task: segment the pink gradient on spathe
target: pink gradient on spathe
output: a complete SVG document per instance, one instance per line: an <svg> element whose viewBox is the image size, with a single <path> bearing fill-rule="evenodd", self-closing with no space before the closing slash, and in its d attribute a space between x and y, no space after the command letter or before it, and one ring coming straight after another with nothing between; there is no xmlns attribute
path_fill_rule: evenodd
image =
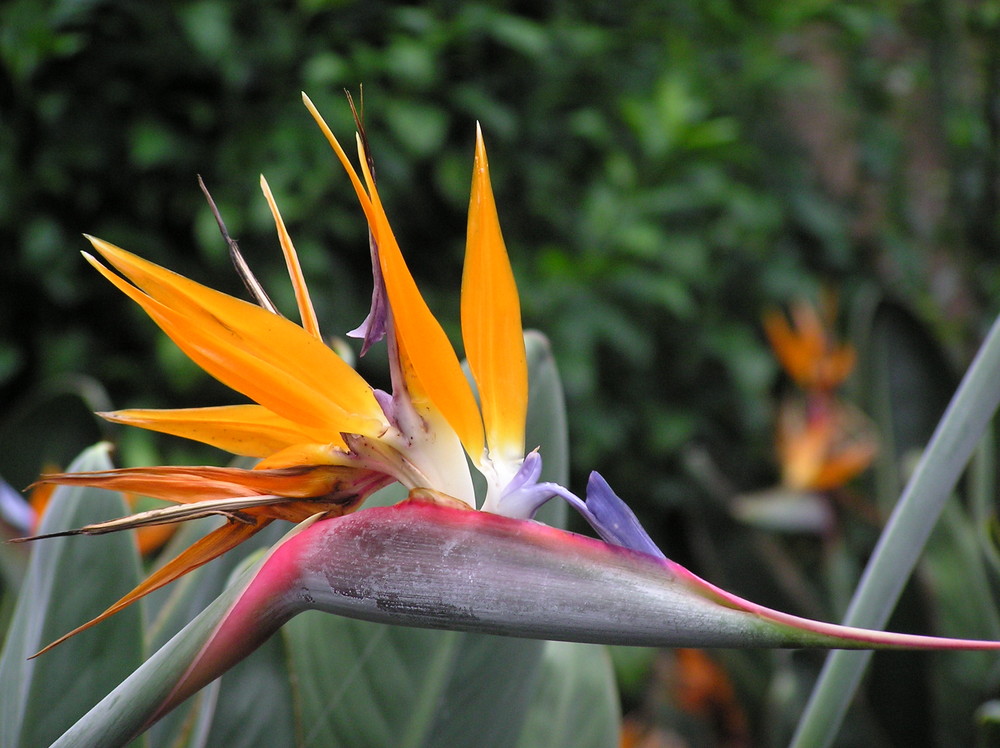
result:
<svg viewBox="0 0 1000 748"><path fill-rule="evenodd" d="M400 526L425 523L436 528L455 528L455 535L471 532L482 539L484 549L493 552L502 547L490 538L564 554L567 564L583 566L625 562L638 568L661 568L664 583L679 584L703 601L740 612L783 631L789 646L807 646L861 648L888 648L962 650L1000 650L1000 642L943 638L860 629L797 617L748 601L705 581L677 563L527 520L519 520L473 510L462 510L419 501L407 501L394 506L364 510L348 516L318 521L283 540L270 552L174 689L149 721L148 726L252 652L294 615L312 606L304 582L304 569L322 566L329 544L347 529L350 536L376 540L391 538ZM394 562L390 544L385 563ZM516 629L505 632L517 636Z"/></svg>
<svg viewBox="0 0 1000 748"><path fill-rule="evenodd" d="M225 615L215 631L161 706L147 723L148 727L192 695L254 651L297 612L285 602L289 592L296 588L300 568L299 561L301 546L289 542L306 534L320 523L315 523L275 546L267 556L240 596Z"/></svg>
<svg viewBox="0 0 1000 748"><path fill-rule="evenodd" d="M643 564L657 564L663 569L665 580L676 579L694 593L721 606L744 612L758 618L790 629L849 642L869 644L879 648L897 648L934 650L1000 650L1000 641L961 639L869 630L805 618L781 612L747 600L716 586L669 559L658 559L647 554L527 520L519 520L485 512L460 510L424 502L410 501L390 507L368 510L352 515L351 521L371 525L388 527L410 514L420 515L436 524L449 524L456 527L473 528L484 534L515 534L532 543L566 549L567 559L585 557L599 563L601 556L609 555L630 557ZM310 545L314 533L322 533L325 525L339 520L327 520L291 539L289 543Z"/></svg>
<svg viewBox="0 0 1000 748"><path fill-rule="evenodd" d="M662 562L680 579L705 596L729 607L746 612L777 624L823 636L833 637L846 640L872 644L874 648L888 648L930 650L1000 650L1000 641L975 640L889 632L846 626L792 615L763 606L728 592L702 579L679 564L667 560Z"/></svg>

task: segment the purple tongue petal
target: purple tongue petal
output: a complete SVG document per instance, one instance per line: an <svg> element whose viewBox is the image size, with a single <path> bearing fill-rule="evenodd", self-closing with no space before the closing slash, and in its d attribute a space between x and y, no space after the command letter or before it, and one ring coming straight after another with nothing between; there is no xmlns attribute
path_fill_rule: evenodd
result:
<svg viewBox="0 0 1000 748"><path fill-rule="evenodd" d="M369 232L369 241L372 265L373 287L371 306L369 313L361 325L346 334L351 337L363 339L361 354L365 356L371 345L383 339L386 333L387 318L389 311L389 305L380 265L377 244Z"/></svg>
<svg viewBox="0 0 1000 748"><path fill-rule="evenodd" d="M590 516L585 515L595 529L605 541L663 559L664 555L642 527L635 515L622 499L616 495L607 482L600 474L595 471L590 474L587 489L586 507Z"/></svg>
<svg viewBox="0 0 1000 748"><path fill-rule="evenodd" d="M635 515L620 497L616 495L607 482L596 471L591 473L585 501L558 484L546 482L537 483L542 468L540 455L535 450L526 456L520 469L505 490L499 504L502 515L518 518L530 518L546 501L557 496L563 499L582 515L603 540L611 544L648 554L659 559L666 558L642 527Z"/></svg>

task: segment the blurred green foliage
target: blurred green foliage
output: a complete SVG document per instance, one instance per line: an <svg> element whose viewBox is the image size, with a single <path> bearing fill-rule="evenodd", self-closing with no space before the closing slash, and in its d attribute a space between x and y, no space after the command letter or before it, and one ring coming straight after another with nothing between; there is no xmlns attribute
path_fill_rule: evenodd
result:
<svg viewBox="0 0 1000 748"><path fill-rule="evenodd" d="M484 129L502 225L522 293L525 321L551 337L569 398L574 486L598 468L637 511L670 556L699 565L712 560L700 540L714 538L723 556L753 553L755 540L738 540L713 495L717 473L740 491L774 482L772 396L778 371L759 330L762 310L831 285L851 309L856 299L894 298L945 344L945 361L963 365L1000 301L1000 2L950 3L940 0L750 2L679 0L394 3L344 0L136 3L119 0L7 0L0 16L0 421L20 424L41 392L57 391L69 373L102 383L116 408L220 404L236 397L198 371L76 255L89 232L222 290L242 294L194 175L201 173L251 264L284 310L293 307L269 213L257 189L259 171L268 178L301 256L326 335L342 334L363 319L371 286L365 227L348 182L298 99L305 89L345 142L354 128L342 92L364 85L365 119L377 161L382 195L407 258L432 307L454 334L475 121ZM35 449L0 458L0 473L23 485L45 460L79 452L89 441L57 446L70 415L49 407ZM127 431L111 432L126 462L217 461L187 443ZM853 588L854 561L820 559L810 547L805 560ZM775 594L769 582L740 579L746 593ZM384 366L363 360L359 368L377 383ZM841 605L835 600L804 612L835 616ZM863 527L861 548L875 536Z"/></svg>

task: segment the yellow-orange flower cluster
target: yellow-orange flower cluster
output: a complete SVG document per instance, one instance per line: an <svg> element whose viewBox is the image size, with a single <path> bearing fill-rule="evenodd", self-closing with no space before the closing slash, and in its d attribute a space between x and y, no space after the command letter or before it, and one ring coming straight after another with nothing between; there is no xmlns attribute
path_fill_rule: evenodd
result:
<svg viewBox="0 0 1000 748"><path fill-rule="evenodd" d="M877 440L869 421L862 413L840 399L836 392L851 373L857 360L853 346L837 341L832 333L835 305L828 302L824 316L811 304L801 301L791 307L790 320L783 312L773 311L765 315L764 326L775 355L789 376L802 392L800 396L788 398L780 405L776 439L783 486L796 490L827 491L842 486L869 466L877 451Z"/></svg>

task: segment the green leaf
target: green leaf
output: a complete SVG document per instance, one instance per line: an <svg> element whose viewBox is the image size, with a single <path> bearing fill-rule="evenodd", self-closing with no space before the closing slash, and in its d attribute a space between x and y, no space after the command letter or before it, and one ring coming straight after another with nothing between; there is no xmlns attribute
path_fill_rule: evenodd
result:
<svg viewBox="0 0 1000 748"><path fill-rule="evenodd" d="M199 695L165 717L150 729L149 734L153 744L173 747L202 745L188 734L192 722L204 723L210 739L205 745L245 746L279 744L292 733L293 709L290 688L284 673L284 652L279 643L272 639ZM150 595L148 607L154 612L147 633L147 651L157 650L202 612L244 572L252 556L280 540L284 523L275 523L235 549L188 574L165 588ZM161 555L162 560L171 558L217 525L218 519L184 524Z"/></svg>
<svg viewBox="0 0 1000 748"><path fill-rule="evenodd" d="M193 708L204 715L207 737L203 745L253 748L257 746L286 744L295 733L295 707L289 673L288 657L280 637L272 637L253 653L199 693ZM263 554L262 550L251 554L233 569L228 586L239 586L243 572ZM165 744L172 746L178 745L176 739Z"/></svg>
<svg viewBox="0 0 1000 748"><path fill-rule="evenodd" d="M1000 639L1000 614L989 568L982 554L975 528L959 502L951 500L945 508L937 527L928 542L925 558L921 561L922 579L927 581L925 597L933 606L933 614L939 630L958 636ZM942 744L970 744L975 704L996 692L998 683L997 658L990 653L964 652L937 656L926 664L933 669L927 685L933 689L932 707Z"/></svg>
<svg viewBox="0 0 1000 748"><path fill-rule="evenodd" d="M290 681L288 656L280 637L273 637L245 660L238 664L212 685L218 687L218 693L211 706L210 730L206 746L225 746L229 748L251 748L288 745L296 733L293 693L293 687ZM202 698L211 686L199 693Z"/></svg>
<svg viewBox="0 0 1000 748"><path fill-rule="evenodd" d="M532 710L518 742L519 748L535 748L540 745L549 748L600 748L616 745L619 738L620 706L608 650L604 646L551 641L545 643L542 666L539 682L532 697Z"/></svg>
<svg viewBox="0 0 1000 748"><path fill-rule="evenodd" d="M976 529L979 546L994 576L1000 576L1000 547L996 542L994 533L998 526L996 501L997 479L997 442L994 432L990 428L981 442L971 466L969 485L969 499L971 522Z"/></svg>
<svg viewBox="0 0 1000 748"><path fill-rule="evenodd" d="M887 620L944 506L1000 403L1000 380L995 376L1000 367L1000 321L996 321L962 381L889 520L875 549L845 617L845 625L879 627ZM832 652L828 659L793 739L794 746L825 746L832 741L870 658L868 653Z"/></svg>
<svg viewBox="0 0 1000 748"><path fill-rule="evenodd" d="M902 490L906 463L928 443L957 385L957 379L939 347L924 326L905 307L881 300L859 315L865 318L859 324L866 329L861 348L859 374L859 394L880 428L881 451L874 465L877 485L876 496L881 510L888 515Z"/></svg>
<svg viewBox="0 0 1000 748"><path fill-rule="evenodd" d="M281 631L288 647L302 722L300 730L306 745L341 746L397 746L408 748L443 746L514 746L520 724L526 719L530 684L534 682L543 646L541 642L453 632L408 629L310 612L291 620Z"/></svg>
<svg viewBox="0 0 1000 748"><path fill-rule="evenodd" d="M23 545L6 542L24 534L23 520L29 520L34 515L26 500L0 477L0 600L16 595L20 589L26 576L30 549ZM8 618L4 616L5 610L0 604L0 632L6 631ZM4 510L9 508L12 517L9 523ZM11 604L9 614L13 613Z"/></svg>
<svg viewBox="0 0 1000 748"><path fill-rule="evenodd" d="M554 482L564 486L569 483L569 440L565 399L557 366L548 339L540 332L529 330L524 335L529 379L529 399L526 424L525 444L527 451L539 447L543 460L543 469L541 480ZM568 512L565 503L559 500L550 500L535 518L552 526L565 527Z"/></svg>
<svg viewBox="0 0 1000 748"><path fill-rule="evenodd" d="M238 571L240 577L190 623L156 652L79 720L52 745L67 748L88 745L107 747L123 745L140 733L150 720L175 693L175 689L195 662L244 591L258 568L246 569L256 559L248 559ZM178 733L179 737L171 739L163 735L157 736L157 742L167 745L198 745L185 742L188 735ZM211 713L198 706L192 718L199 728ZM286 537L293 535L301 527L296 527ZM204 690L198 697L204 699L207 694Z"/></svg>
<svg viewBox="0 0 1000 748"><path fill-rule="evenodd" d="M99 539L82 536L35 541L29 569L0 658L0 744L7 746L43 746L51 743L141 662L142 646L141 607L131 606L98 627L85 631L36 659L26 659L59 636L102 612L108 603L129 592L139 581L139 560L135 539L127 532ZM93 488L61 487L55 490L39 530L44 534L124 515L127 511L121 494ZM74 471L111 469L105 444L88 449L70 467Z"/></svg>
<svg viewBox="0 0 1000 748"><path fill-rule="evenodd" d="M73 460L82 445L93 444L103 438L103 422L94 415L93 410L110 410L110 403L104 390L97 382L87 377L70 377L54 378L29 395L18 400L15 408L8 412L0 426L0 443L5 446L0 452L0 476L15 488L21 488L34 481L47 464L62 469Z"/></svg>

